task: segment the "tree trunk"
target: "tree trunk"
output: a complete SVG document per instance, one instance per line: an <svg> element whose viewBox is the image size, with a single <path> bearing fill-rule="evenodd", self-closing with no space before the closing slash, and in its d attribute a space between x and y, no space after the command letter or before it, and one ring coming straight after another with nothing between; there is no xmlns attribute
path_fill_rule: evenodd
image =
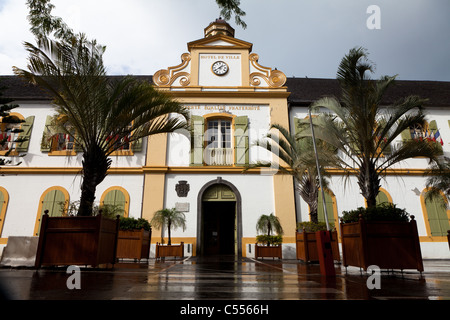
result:
<svg viewBox="0 0 450 320"><path fill-rule="evenodd" d="M171 245L171 222L169 219L168 226L168 245Z"/></svg>
<svg viewBox="0 0 450 320"><path fill-rule="evenodd" d="M108 158L103 150L98 145L94 145L87 149L83 154L83 159L82 163L83 167L83 180L81 188L81 194L80 205L78 213L78 216L92 216L93 212L93 205L95 198L96 187L102 182L107 175L107 172L111 164L111 159Z"/></svg>
<svg viewBox="0 0 450 320"><path fill-rule="evenodd" d="M370 161L365 161L361 166L358 179L358 184L360 188L362 194L366 200L367 204L367 207L372 207L376 206L376 198L379 192L381 186L380 183L380 178L378 173L376 172L374 163Z"/></svg>
<svg viewBox="0 0 450 320"><path fill-rule="evenodd" d="M318 200L319 190L318 181L312 176L309 175L304 177L300 181L298 189L300 195L305 202L309 205L310 213L310 220L314 223L318 223Z"/></svg>

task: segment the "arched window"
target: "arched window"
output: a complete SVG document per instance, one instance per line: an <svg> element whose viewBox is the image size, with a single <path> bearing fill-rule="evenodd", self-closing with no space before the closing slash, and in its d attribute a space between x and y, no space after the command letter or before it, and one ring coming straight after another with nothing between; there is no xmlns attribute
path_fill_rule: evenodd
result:
<svg viewBox="0 0 450 320"><path fill-rule="evenodd" d="M445 195L441 192L441 197L437 197L430 201L428 198L426 201L426 194L430 189L425 189L420 195L422 207L424 214L424 218L428 235L431 236L443 237L447 235L447 231L450 230L450 210L447 210L446 206L447 202Z"/></svg>
<svg viewBox="0 0 450 320"><path fill-rule="evenodd" d="M108 189L103 193L100 202L101 207L106 205L118 210L117 214L124 217L129 217L129 204L130 198L128 193L125 189L121 187L116 186Z"/></svg>
<svg viewBox="0 0 450 320"><path fill-rule="evenodd" d="M48 189L43 193L40 199L34 233L36 236L39 235L40 229L41 218L44 214L47 209L49 217L56 217L63 216L65 211L68 207L69 203L69 194L66 189L56 186Z"/></svg>
<svg viewBox="0 0 450 320"><path fill-rule="evenodd" d="M376 198L376 204L389 203L393 203L392 197L390 195L387 191L386 189L380 188L379 192Z"/></svg>
<svg viewBox="0 0 450 320"><path fill-rule="evenodd" d="M2 187L0 187L0 238L1 236L5 219L6 215L6 211L9 200L9 196L7 190Z"/></svg>

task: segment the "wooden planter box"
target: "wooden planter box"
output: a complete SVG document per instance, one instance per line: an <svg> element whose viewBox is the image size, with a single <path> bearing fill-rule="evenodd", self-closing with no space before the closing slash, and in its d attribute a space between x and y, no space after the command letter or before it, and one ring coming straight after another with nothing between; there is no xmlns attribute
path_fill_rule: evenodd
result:
<svg viewBox="0 0 450 320"><path fill-rule="evenodd" d="M355 223L342 223L341 228L343 263L344 266L354 266L362 268L365 270L371 265L375 265L382 269L416 269L421 272L424 270L416 222L413 215L410 222L366 222L361 219Z"/></svg>
<svg viewBox="0 0 450 320"><path fill-rule="evenodd" d="M156 243L156 247L155 258L158 259L168 257L178 257L183 258L184 256L184 242L180 242L182 243L179 245L161 245L163 244Z"/></svg>
<svg viewBox="0 0 450 320"><path fill-rule="evenodd" d="M282 245L274 246L267 246L255 244L255 259L268 257L282 259Z"/></svg>
<svg viewBox="0 0 450 320"><path fill-rule="evenodd" d="M316 234L315 232L296 232L296 255L298 260L302 260L306 262L318 262L319 258L317 249ZM331 234L332 236L331 247L332 245L333 258L336 262L341 260L340 256L337 231L333 231Z"/></svg>
<svg viewBox="0 0 450 320"><path fill-rule="evenodd" d="M150 244L151 236L151 230L149 231L142 229L138 230L119 230L116 257L118 259L133 259L138 260L145 259L149 259Z"/></svg>
<svg viewBox="0 0 450 320"><path fill-rule="evenodd" d="M47 213L42 218L40 233L35 264L35 267L48 266L75 265L88 265L96 267L102 264L114 264L116 260L116 253L119 219L111 219L103 217L100 215L93 217L49 217Z"/></svg>

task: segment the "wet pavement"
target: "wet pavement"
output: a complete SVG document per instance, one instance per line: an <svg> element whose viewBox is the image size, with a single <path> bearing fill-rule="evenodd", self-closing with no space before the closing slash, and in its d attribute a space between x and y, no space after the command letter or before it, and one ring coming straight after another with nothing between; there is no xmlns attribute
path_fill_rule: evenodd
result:
<svg viewBox="0 0 450 320"><path fill-rule="evenodd" d="M168 301L177 301L176 313L183 312L183 305L192 307L194 301L240 301L255 302L314 300L324 301L363 300L388 300L392 301L405 300L415 302L429 300L446 300L450 303L450 260L424 260L425 271L421 273L415 270L395 271L382 271L379 278L373 278L374 274L366 272L355 267L344 267L335 263L336 277L321 276L319 264L308 264L294 260L258 260L225 256L227 257L200 258L192 257L184 259L159 261L152 259L140 263L128 262L117 263L113 269L81 268L78 279L79 288L68 289L68 284L73 286L77 283L72 273L67 273L67 268L43 268L38 270L23 268L0 268L0 283L5 298L11 300L43 301L64 300L78 301L101 300L115 301L119 300Z"/></svg>

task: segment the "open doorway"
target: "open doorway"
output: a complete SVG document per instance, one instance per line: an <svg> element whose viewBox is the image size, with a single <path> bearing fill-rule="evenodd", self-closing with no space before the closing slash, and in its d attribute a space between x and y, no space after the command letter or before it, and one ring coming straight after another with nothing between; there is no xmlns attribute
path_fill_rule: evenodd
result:
<svg viewBox="0 0 450 320"><path fill-rule="evenodd" d="M214 201L206 202L203 202L203 251L204 255L232 255L236 254L236 201L231 201L224 202L220 201Z"/></svg>

